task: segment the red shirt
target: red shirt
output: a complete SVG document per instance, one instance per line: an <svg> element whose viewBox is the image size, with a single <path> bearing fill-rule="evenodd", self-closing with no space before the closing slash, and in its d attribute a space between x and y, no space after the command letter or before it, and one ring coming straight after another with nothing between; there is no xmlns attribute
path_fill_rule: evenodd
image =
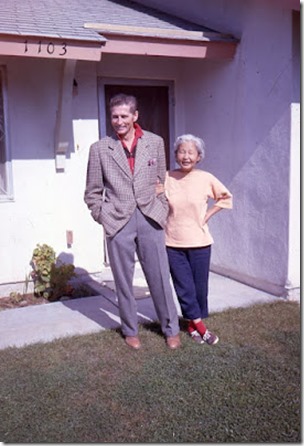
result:
<svg viewBox="0 0 304 446"><path fill-rule="evenodd" d="M143 132L139 124L135 123L134 124L135 134L130 150L127 147L123 140L121 138L121 142L125 151L128 161L132 174L134 173L135 159L136 148L138 139L142 136L143 136Z"/></svg>

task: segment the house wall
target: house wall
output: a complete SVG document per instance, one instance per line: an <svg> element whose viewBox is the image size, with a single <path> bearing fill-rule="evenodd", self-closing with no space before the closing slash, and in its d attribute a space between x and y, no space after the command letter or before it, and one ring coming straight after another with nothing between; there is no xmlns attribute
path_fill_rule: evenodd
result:
<svg viewBox="0 0 304 446"><path fill-rule="evenodd" d="M77 62L75 74L77 84L73 92L71 141L64 172L55 172L54 139L62 68L59 61L52 60L1 58L0 63L7 65L10 135L14 189L14 202L1 204L0 254L1 258L0 283L23 281L30 270L29 261L37 243L49 243L63 259L72 262L82 271L95 272L104 270L103 230L91 217L83 199L89 145L98 139L98 77L173 81L175 97L173 109L174 136L190 132L202 137L207 144L206 159L202 167L214 173L234 194L234 210L221 212L209 223L215 240L212 256L212 269L248 284L280 296L286 293L286 284L291 288L299 287L297 238L290 232L289 223L299 221L299 206L290 207L290 175L297 175L297 150L299 125L291 124L291 98L293 93L293 115L299 116L297 102L300 94L292 89L295 65L291 63L291 13L279 7L272 8L273 2L232 0L228 2L217 0L212 2L188 0L186 9L183 1L165 2L165 7L188 18L223 31L232 33L241 39L235 58L230 61L218 61L103 55L100 63ZM67 246L66 230L73 231L73 245ZM297 203L297 194L293 183L293 203ZM290 164L290 147L292 143L294 161Z"/></svg>
<svg viewBox="0 0 304 446"><path fill-rule="evenodd" d="M50 60L6 58L0 60L7 68L8 85L9 137L11 150L14 198L13 202L1 202L0 254L1 258L0 284L23 281L31 270L29 263L36 244L50 244L61 258L91 272L99 270L102 263L102 251L97 247L101 245L101 230L93 222L83 201L83 197L88 146L98 138L98 123L96 89L96 76L91 64L83 77L80 92L74 99L77 106L84 88L87 93L87 99L82 101L82 120L74 122L75 142L72 135L64 172L55 172L54 140L62 67L58 61ZM73 230L74 242L70 249L67 244L66 230Z"/></svg>
<svg viewBox="0 0 304 446"><path fill-rule="evenodd" d="M185 3L181 0L162 2L158 0L144 0L140 2L155 7L240 38L240 43L234 60L225 64L205 61L190 61L185 65L176 89L180 101L177 105L178 110L183 109L184 117L178 121L177 132L191 132L203 137L207 145L207 152L204 168L211 171L229 187L234 195L234 208L232 212L223 212L209 223L216 242L213 247L212 264L213 270L275 294L286 295L290 289L300 289L300 254L299 157L300 111L299 70L300 50L295 48L294 42L299 44L300 34L293 31L293 8L299 10L299 3L286 1L234 0L190 0ZM299 27L299 14L296 22Z"/></svg>
<svg viewBox="0 0 304 446"><path fill-rule="evenodd" d="M142 58L118 57L106 55L99 64L88 62L77 62L75 72L76 85L73 90L70 143L63 172L57 172L55 166L55 131L61 81L62 66L59 61L24 58L0 58L0 63L7 67L8 87L9 136L11 150L14 198L13 202L1 202L0 254L1 258L0 281L1 286L7 285L7 290L16 290L15 283L24 282L31 271L30 262L36 244L49 244L62 260L73 263L79 272L95 273L104 270L104 253L103 230L92 218L83 200L87 163L90 145L99 138L98 77L112 77L172 80L177 69L176 62L160 59L156 62L151 58L143 63ZM67 245L66 231L72 231L74 243L70 246ZM130 62L135 63L130 70Z"/></svg>

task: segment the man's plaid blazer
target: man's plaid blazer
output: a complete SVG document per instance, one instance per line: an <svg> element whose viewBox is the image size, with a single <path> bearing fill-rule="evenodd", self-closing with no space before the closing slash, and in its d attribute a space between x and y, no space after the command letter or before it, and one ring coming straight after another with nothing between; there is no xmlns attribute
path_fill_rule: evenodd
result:
<svg viewBox="0 0 304 446"><path fill-rule="evenodd" d="M143 130L143 136L138 140L136 149L134 174L131 173L127 158L121 143L116 135L111 137L107 136L96 142L90 147L84 200L91 212L93 219L103 225L106 235L110 237L115 235L129 220L137 206L144 215L152 219L164 228L169 210L167 200L164 194L156 195L157 178L164 184L166 169L164 143L163 139L159 136L150 132Z"/></svg>

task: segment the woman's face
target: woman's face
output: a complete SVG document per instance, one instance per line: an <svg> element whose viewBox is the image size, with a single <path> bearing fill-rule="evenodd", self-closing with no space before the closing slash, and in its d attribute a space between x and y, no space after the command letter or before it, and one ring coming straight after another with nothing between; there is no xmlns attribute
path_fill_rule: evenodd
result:
<svg viewBox="0 0 304 446"><path fill-rule="evenodd" d="M201 158L193 141L188 141L179 145L178 149L176 153L176 160L179 165L181 170L184 172L190 172L196 165L200 160Z"/></svg>

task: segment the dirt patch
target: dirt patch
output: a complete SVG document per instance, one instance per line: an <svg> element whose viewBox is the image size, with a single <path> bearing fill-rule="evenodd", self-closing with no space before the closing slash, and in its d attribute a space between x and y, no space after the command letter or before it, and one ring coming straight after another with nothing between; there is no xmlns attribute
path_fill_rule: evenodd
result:
<svg viewBox="0 0 304 446"><path fill-rule="evenodd" d="M0 311L10 309L27 307L27 306L48 304L50 301L40 296L36 296L32 293L23 294L17 293L11 293L11 296L0 297ZM82 284L78 287L73 289L72 295L68 296L64 296L58 300L67 300L80 298L93 296L97 294L88 286Z"/></svg>
<svg viewBox="0 0 304 446"><path fill-rule="evenodd" d="M37 297L32 294L18 295L20 294L13 294L10 296L0 298L0 311L3 310L15 308L20 308L32 305L39 305L48 303L48 301L42 297Z"/></svg>

